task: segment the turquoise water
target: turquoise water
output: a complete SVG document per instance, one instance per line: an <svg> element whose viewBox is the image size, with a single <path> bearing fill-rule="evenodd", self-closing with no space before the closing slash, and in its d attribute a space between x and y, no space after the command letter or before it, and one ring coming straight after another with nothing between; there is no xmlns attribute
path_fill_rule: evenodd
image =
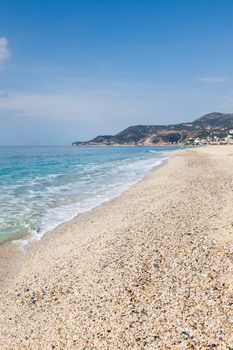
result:
<svg viewBox="0 0 233 350"><path fill-rule="evenodd" d="M88 210L107 200L116 196L143 177L152 167L160 164L166 159L168 152L175 147L0 147L0 240L18 239L27 236L37 240L47 231L80 213Z"/></svg>

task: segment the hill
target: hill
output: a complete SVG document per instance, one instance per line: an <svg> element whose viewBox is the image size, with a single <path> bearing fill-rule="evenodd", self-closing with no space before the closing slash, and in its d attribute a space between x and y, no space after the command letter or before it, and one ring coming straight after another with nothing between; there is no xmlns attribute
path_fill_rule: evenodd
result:
<svg viewBox="0 0 233 350"><path fill-rule="evenodd" d="M228 114L213 112L215 113L210 113L203 116L197 119L192 123L195 125L196 125L204 127L211 127L209 128L218 127L222 128L227 127L232 127L233 125L233 114Z"/></svg>
<svg viewBox="0 0 233 350"><path fill-rule="evenodd" d="M88 141L82 142L77 141L72 143L73 146L94 145L145 145L178 144L176 143L185 144L191 144L220 142L224 142L231 139L233 135L232 128L233 130L233 114L226 114L217 112L213 112L205 115L197 119L190 123L185 123L165 125L141 125L131 126L118 133L115 135L100 135L93 139Z"/></svg>

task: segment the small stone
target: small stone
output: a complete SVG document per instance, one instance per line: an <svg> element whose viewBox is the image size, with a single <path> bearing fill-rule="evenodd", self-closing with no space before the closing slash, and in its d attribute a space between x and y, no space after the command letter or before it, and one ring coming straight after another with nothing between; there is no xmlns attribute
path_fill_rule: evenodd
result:
<svg viewBox="0 0 233 350"><path fill-rule="evenodd" d="M156 263L155 262L154 267L159 269L160 268L159 264Z"/></svg>
<svg viewBox="0 0 233 350"><path fill-rule="evenodd" d="M190 336L188 332L186 331L182 331L182 333L181 334L187 337L189 337Z"/></svg>

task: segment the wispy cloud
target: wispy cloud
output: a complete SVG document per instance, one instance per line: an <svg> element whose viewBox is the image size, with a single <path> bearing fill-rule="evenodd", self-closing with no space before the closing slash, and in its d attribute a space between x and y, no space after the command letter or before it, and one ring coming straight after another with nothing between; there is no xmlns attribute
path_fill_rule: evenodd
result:
<svg viewBox="0 0 233 350"><path fill-rule="evenodd" d="M151 113L152 108L149 107L144 95L141 99L138 97L135 102L134 96L129 95L125 99L125 95L115 91L85 89L62 93L54 93L46 94L40 93L8 92L0 91L0 114L4 116L4 112L18 111L20 116L24 116L28 117L32 120L40 120L44 119L49 120L73 120L86 121L101 120L102 122L106 119L113 118L122 118L122 116L138 116Z"/></svg>
<svg viewBox="0 0 233 350"><path fill-rule="evenodd" d="M8 92L4 91L1 91L0 89L0 99L3 98L9 97L8 96Z"/></svg>
<svg viewBox="0 0 233 350"><path fill-rule="evenodd" d="M3 64L9 59L10 55L10 51L8 47L8 41L6 37L0 37L0 68L2 68Z"/></svg>
<svg viewBox="0 0 233 350"><path fill-rule="evenodd" d="M122 84L114 86L110 84L102 88L92 87L85 87L69 90L63 90L46 92L32 91L0 91L0 143L11 144L25 144L25 136L29 137L27 144L57 144L66 143L78 139L82 140L90 138L102 133L115 133L130 125L142 124L166 124L184 121L192 121L192 116L197 116L215 110L226 112L230 110L231 99L225 100L226 92L209 89L206 94L195 86L190 90L163 86L133 86ZM192 115L190 111L190 105L192 105Z"/></svg>
<svg viewBox="0 0 233 350"><path fill-rule="evenodd" d="M145 123L170 123L182 119L182 113L187 116L190 112L190 103L195 104L196 108L195 113L198 114L203 110L213 110L218 108L223 96L218 94L214 99L211 90L206 97L200 92L195 89L191 92L172 88L152 86L147 87L143 86L133 87L126 84L121 84L118 86L107 86L99 88L95 87L84 87L79 89L51 92L46 93L21 91L0 91L0 120L5 118L5 114L9 117L12 112L15 117L15 110L17 112L19 119L24 117L33 122L36 120L57 121L77 121L91 123L101 121L101 124L110 124L115 120L127 124L144 122Z"/></svg>
<svg viewBox="0 0 233 350"><path fill-rule="evenodd" d="M205 76L207 77L201 77L197 79L195 79L195 81L207 83L225 83L230 81L230 79L225 77L209 76Z"/></svg>

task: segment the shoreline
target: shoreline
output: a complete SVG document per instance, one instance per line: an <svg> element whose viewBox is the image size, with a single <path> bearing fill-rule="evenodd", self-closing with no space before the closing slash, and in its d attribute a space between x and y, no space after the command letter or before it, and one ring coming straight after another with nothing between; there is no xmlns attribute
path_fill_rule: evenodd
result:
<svg viewBox="0 0 233 350"><path fill-rule="evenodd" d="M232 220L233 198L232 186L233 180L233 148L213 146L172 152L168 162L149 172L145 177L119 196L57 227L28 249L26 260L17 276L9 287L2 291L0 303L0 324L2 331L0 342L1 350L12 348L43 350L52 349L113 349L117 348L131 349L135 346L139 349L203 349L211 346L223 349L230 347L233 341L231 337L230 298L233 286L231 277L232 261Z"/></svg>
<svg viewBox="0 0 233 350"><path fill-rule="evenodd" d="M26 235L18 239L9 239L0 243L0 291L7 287L11 282L15 278L19 272L23 264L26 260L28 255L31 249L35 250L38 243L42 240L46 239L46 236L56 234L56 232L61 230L68 225L77 220L82 216L93 211L97 208L118 198L123 194L128 191L142 181L147 178L150 174L166 164L169 160L171 154L178 150L171 150L165 159L158 164L153 166L143 177L138 179L137 182L131 184L124 190L118 194L111 198L106 200L99 204L83 212L77 214L72 218L64 221L53 228L44 232L38 240L33 238L31 235ZM27 243L23 243L26 239Z"/></svg>
<svg viewBox="0 0 233 350"><path fill-rule="evenodd" d="M77 212L71 215L64 216L61 220L51 225L44 228L40 231L35 233L31 233L23 234L16 236L0 238L0 247L5 244L12 242L18 242L20 246L22 241L22 246L27 245L25 241L29 240L30 241L39 241L44 235L53 230L60 225L71 220L82 213L87 212L102 204L119 196L124 192L129 190L133 186L142 180L152 171L158 167L162 164L167 161L170 153L177 150L169 149L170 150L165 150L161 150L162 154L158 154L158 156L150 159L154 159L154 164L150 165L149 171L148 168L144 174L137 174L138 178L129 180L131 181L118 184L118 189L113 193L110 191L106 191L106 197L102 198L102 201L93 203L88 207L82 208L81 206L80 212ZM61 208L65 211L65 206ZM72 207L68 209L72 212ZM99 196L92 197L92 199L98 197ZM147 160L146 156L143 160Z"/></svg>

